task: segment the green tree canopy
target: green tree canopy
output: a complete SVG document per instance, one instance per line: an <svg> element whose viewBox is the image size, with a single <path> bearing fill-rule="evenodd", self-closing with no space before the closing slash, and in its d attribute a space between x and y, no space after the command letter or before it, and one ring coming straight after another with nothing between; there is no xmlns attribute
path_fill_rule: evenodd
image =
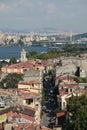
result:
<svg viewBox="0 0 87 130"><path fill-rule="evenodd" d="M0 86L3 88L17 88L18 86L18 82L21 80L23 80L23 75L21 74L11 73L13 74L9 74L3 79L2 80L0 83Z"/></svg>
<svg viewBox="0 0 87 130"><path fill-rule="evenodd" d="M69 114L70 112L72 116L70 116L70 118L68 119L70 119L68 124L67 125L67 130L71 129L72 130L87 130L87 96L85 95L83 95L79 97L75 96L77 97L72 96L69 101L67 107Z"/></svg>
<svg viewBox="0 0 87 130"><path fill-rule="evenodd" d="M9 63L12 64L13 64L17 63L17 59L14 57L10 58L10 59Z"/></svg>
<svg viewBox="0 0 87 130"><path fill-rule="evenodd" d="M43 87L42 92L42 99L41 104L43 107L46 103L45 100L46 102L45 95L45 91Z"/></svg>
<svg viewBox="0 0 87 130"><path fill-rule="evenodd" d="M30 51L27 53L27 57L28 59L31 58L35 58L37 56L38 52L34 51Z"/></svg>
<svg viewBox="0 0 87 130"><path fill-rule="evenodd" d="M39 53L35 51L31 51L27 53L27 57L28 59L31 58L45 59L46 60L52 58L56 58L62 56L68 56L66 57L72 56L76 56L81 54L82 53L86 52L87 50L87 46L77 46L68 44L67 43L63 49L58 49L54 48L52 49L48 49L48 51L43 53ZM22 45L21 43L20 45Z"/></svg>
<svg viewBox="0 0 87 130"><path fill-rule="evenodd" d="M36 58L46 60L50 58L48 54L49 53L42 53L36 56L38 57Z"/></svg>
<svg viewBox="0 0 87 130"><path fill-rule="evenodd" d="M74 80L78 83L87 83L87 78L81 77L76 76L75 78L74 76Z"/></svg>

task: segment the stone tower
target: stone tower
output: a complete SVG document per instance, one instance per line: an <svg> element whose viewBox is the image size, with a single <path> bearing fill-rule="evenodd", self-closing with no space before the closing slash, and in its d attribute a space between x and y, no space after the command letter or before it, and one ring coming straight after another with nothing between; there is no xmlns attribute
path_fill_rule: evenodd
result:
<svg viewBox="0 0 87 130"><path fill-rule="evenodd" d="M21 52L21 61L27 61L26 52L24 49L24 47Z"/></svg>

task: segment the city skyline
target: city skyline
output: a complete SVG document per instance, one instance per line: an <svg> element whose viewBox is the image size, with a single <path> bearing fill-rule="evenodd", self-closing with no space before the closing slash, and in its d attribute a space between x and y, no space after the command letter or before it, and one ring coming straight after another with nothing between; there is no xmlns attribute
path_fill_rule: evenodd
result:
<svg viewBox="0 0 87 130"><path fill-rule="evenodd" d="M14 0L1 0L0 3L0 28L6 29L5 28L18 30L29 29L37 29L46 28L51 29L49 28L55 29L59 31L69 31L76 32L80 33L87 32L86 27L87 19L86 15L87 17L86 11L87 13L87 7L86 9L87 1L85 0L52 0Z"/></svg>

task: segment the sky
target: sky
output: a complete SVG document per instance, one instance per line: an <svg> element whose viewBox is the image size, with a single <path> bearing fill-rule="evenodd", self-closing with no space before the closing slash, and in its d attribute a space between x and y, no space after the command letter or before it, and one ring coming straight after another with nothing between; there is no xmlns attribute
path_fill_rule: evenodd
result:
<svg viewBox="0 0 87 130"><path fill-rule="evenodd" d="M52 28L62 32L64 31L81 32L79 33L87 32L87 0L0 0L0 28L6 28L18 30L27 29L39 29L44 28L48 29Z"/></svg>

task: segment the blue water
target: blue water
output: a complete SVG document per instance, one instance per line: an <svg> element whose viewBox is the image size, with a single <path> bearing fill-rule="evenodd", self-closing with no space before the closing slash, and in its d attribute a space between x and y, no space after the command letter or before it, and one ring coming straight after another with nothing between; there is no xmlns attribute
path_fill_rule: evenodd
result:
<svg viewBox="0 0 87 130"><path fill-rule="evenodd" d="M48 47L34 46L35 47L27 46L23 47L19 46L12 46L2 47L1 45L0 50L0 60L3 59L11 59L9 58L14 57L18 59L20 58L22 48L23 48L27 51L26 52L34 50L40 53L42 52L46 52L48 49Z"/></svg>

